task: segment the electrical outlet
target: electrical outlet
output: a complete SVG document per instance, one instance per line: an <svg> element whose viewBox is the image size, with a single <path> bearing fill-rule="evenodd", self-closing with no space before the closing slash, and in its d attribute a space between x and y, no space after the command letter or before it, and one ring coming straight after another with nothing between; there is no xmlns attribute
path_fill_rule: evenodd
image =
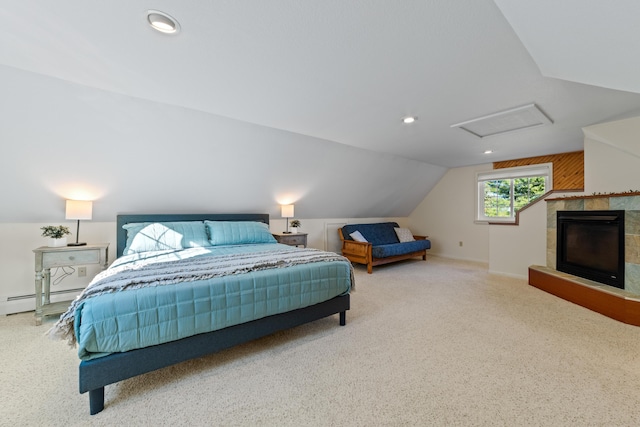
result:
<svg viewBox="0 0 640 427"><path fill-rule="evenodd" d="M463 246L463 242L461 241L459 241L459 246L462 247Z"/></svg>
<svg viewBox="0 0 640 427"><path fill-rule="evenodd" d="M78 277L85 277L87 274L86 267L78 267Z"/></svg>

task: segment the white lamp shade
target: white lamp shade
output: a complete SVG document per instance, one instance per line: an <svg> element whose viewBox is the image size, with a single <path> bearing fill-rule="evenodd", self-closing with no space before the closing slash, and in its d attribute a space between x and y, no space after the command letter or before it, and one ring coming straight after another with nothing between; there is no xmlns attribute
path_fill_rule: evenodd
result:
<svg viewBox="0 0 640 427"><path fill-rule="evenodd" d="M66 214L65 219L78 220L92 220L92 201L66 200Z"/></svg>
<svg viewBox="0 0 640 427"><path fill-rule="evenodd" d="M286 218L290 218L294 216L294 205L290 204L292 205L282 205L281 208L281 216Z"/></svg>

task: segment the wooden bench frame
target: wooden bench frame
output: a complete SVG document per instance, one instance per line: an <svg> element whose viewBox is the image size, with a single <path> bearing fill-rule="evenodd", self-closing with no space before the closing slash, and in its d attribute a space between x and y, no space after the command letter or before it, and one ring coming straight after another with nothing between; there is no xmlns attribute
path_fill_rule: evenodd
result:
<svg viewBox="0 0 640 427"><path fill-rule="evenodd" d="M359 242L352 240L346 240L343 235L341 227L338 230L341 242L341 249L342 255L348 259L353 263L363 264L367 266L367 272L371 275L373 266L385 264L398 261L417 257L419 256L426 261L426 249L405 254L392 256L381 258L374 258L372 255L372 243L368 242ZM428 238L428 236L420 236L414 235L414 240L424 240Z"/></svg>

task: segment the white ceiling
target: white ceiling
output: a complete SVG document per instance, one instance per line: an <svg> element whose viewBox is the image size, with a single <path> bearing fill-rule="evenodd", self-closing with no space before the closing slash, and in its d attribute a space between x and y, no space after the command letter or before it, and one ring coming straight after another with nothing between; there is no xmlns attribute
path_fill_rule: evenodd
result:
<svg viewBox="0 0 640 427"><path fill-rule="evenodd" d="M618 0L614 2L603 0L494 0L497 4L545 76L625 91L640 93L640 55L634 54L640 46L640 32L638 24L640 13L640 2L636 0Z"/></svg>
<svg viewBox="0 0 640 427"><path fill-rule="evenodd" d="M553 0L400 0L307 0L217 0L182 2L166 0L119 0L99 2L80 0L0 0L0 65L119 94L195 110L446 167L451 167L583 149L582 127L640 113L639 74L640 29L630 24L640 13L640 2L618 0L613 8L610 1L563 0L561 8ZM481 139L449 125L529 103L535 103L555 122L550 126ZM182 31L173 37L156 32L146 24L146 11L153 8L171 14L181 23ZM418 121L411 126L400 123L404 115L418 115Z"/></svg>

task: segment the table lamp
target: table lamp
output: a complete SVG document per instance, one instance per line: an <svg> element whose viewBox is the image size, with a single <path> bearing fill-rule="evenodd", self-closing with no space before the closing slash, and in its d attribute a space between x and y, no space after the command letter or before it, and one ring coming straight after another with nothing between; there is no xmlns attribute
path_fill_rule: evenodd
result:
<svg viewBox="0 0 640 427"><path fill-rule="evenodd" d="M286 218L286 231L283 232L286 234L290 234L292 233L288 230L289 222L289 218L293 217L294 215L294 206L295 205L292 204L288 205L282 205L281 208L281 216Z"/></svg>
<svg viewBox="0 0 640 427"><path fill-rule="evenodd" d="M79 242L79 228L80 220L92 220L92 201L68 200L66 202L66 219L77 220L76 241L75 243L68 243L67 247L68 246L81 246L86 245L86 242Z"/></svg>

